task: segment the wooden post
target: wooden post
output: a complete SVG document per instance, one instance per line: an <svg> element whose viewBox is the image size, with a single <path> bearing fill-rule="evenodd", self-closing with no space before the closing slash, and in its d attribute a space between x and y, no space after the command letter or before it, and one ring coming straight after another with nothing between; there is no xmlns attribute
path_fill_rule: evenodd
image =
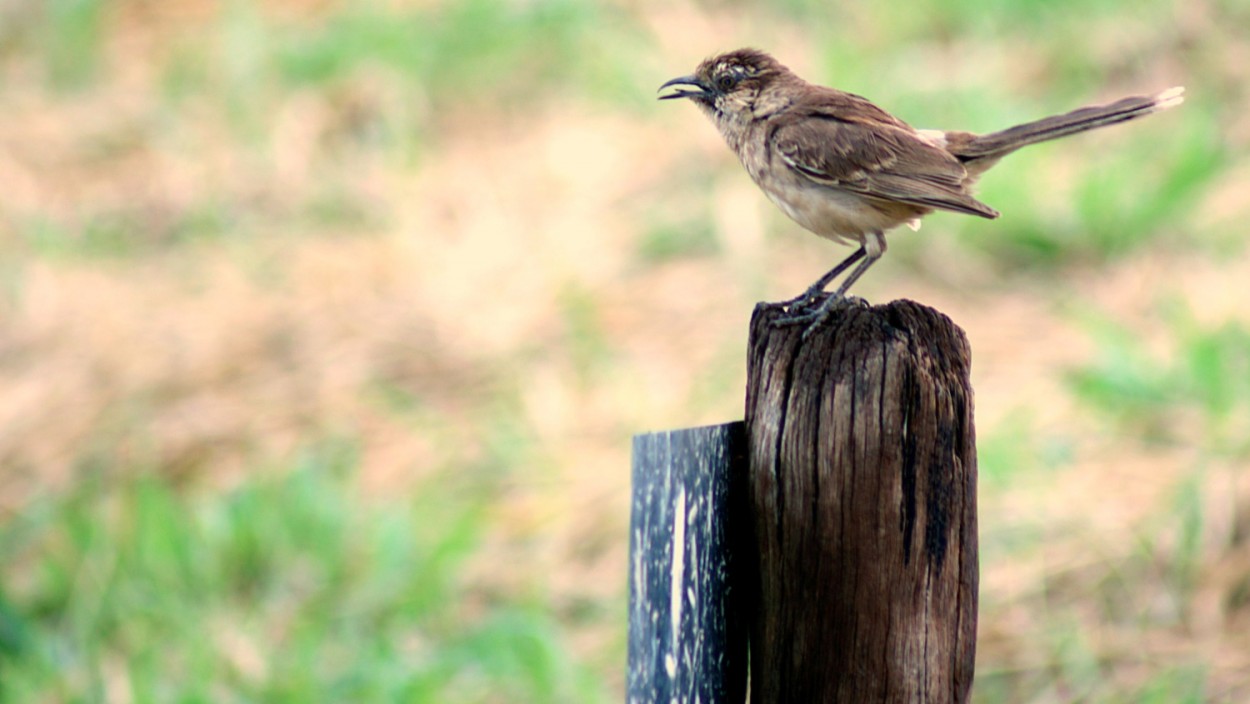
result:
<svg viewBox="0 0 1250 704"><path fill-rule="evenodd" d="M746 694L746 617L742 615L735 554L730 545L743 545L749 526L745 511L746 445L743 423L736 423L642 435L634 437L630 551L630 612L627 702L641 704L744 702Z"/></svg>
<svg viewBox="0 0 1250 704"><path fill-rule="evenodd" d="M974 668L977 603L976 472L969 348L964 333L943 314L907 300L874 307L847 304L804 342L801 327L772 327L781 310L759 305L751 321L746 418L750 460L750 498L754 529L750 657L752 704L807 702L965 702L969 696Z"/></svg>

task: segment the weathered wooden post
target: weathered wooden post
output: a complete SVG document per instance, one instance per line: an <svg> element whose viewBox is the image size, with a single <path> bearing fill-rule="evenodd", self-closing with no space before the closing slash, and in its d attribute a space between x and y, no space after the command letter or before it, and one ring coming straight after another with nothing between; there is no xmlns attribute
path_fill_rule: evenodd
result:
<svg viewBox="0 0 1250 704"><path fill-rule="evenodd" d="M748 524L745 508L746 446L743 423L736 423L641 435L634 438L630 551L630 614L627 701L631 704L745 702L746 676L747 620L742 605L739 551L730 546L745 544Z"/></svg>
<svg viewBox="0 0 1250 704"><path fill-rule="evenodd" d="M941 313L906 300L880 306L844 305L805 341L802 327L773 327L781 309L758 305L750 326L746 423L636 437L632 520L629 702L745 702L745 644L749 638L750 703L964 702L968 699L974 670L977 597L976 472L969 348L962 331Z"/></svg>
<svg viewBox="0 0 1250 704"><path fill-rule="evenodd" d="M746 419L749 448L755 577L750 643L752 704L798 702L962 702L968 699L974 671L977 600L976 472L969 348L963 332L941 313L906 300L879 306L846 305L804 342L801 328L772 327L780 309L758 306L751 322Z"/></svg>

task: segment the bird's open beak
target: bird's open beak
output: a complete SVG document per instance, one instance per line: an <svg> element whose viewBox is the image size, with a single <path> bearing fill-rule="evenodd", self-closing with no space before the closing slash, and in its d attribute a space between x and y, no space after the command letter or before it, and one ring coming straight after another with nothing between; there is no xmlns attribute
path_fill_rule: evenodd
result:
<svg viewBox="0 0 1250 704"><path fill-rule="evenodd" d="M707 85L693 74L672 79L663 84L658 90L662 91L670 86L687 85L696 87L699 90L689 90L679 89L671 93L659 96L660 100L679 98L711 98L711 93Z"/></svg>

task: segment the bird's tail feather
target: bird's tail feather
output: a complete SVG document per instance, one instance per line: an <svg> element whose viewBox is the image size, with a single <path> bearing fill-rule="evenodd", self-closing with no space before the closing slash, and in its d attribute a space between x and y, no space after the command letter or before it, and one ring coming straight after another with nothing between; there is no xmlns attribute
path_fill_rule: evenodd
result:
<svg viewBox="0 0 1250 704"><path fill-rule="evenodd" d="M966 139L952 140L951 151L963 161L984 160L995 160L1022 147L1134 119L1176 106L1183 102L1184 87L1174 87L1152 96L1137 96L1127 97L1106 105L1085 107L1063 114L1049 117L985 135L969 135Z"/></svg>

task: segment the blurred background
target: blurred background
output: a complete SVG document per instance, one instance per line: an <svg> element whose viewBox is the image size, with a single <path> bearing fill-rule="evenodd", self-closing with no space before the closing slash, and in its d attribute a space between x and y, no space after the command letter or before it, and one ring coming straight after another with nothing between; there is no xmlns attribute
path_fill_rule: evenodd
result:
<svg viewBox="0 0 1250 704"><path fill-rule="evenodd" d="M655 102L656 87L713 53L746 45L767 49L807 78L865 95L918 127L988 131L1091 103L1185 84L1188 102L1174 112L1017 153L984 178L980 198L1004 213L996 222L939 213L892 236L890 252L855 289L874 302L908 297L944 310L970 335L979 439L982 570L977 702L1226 702L1250 700L1250 108L1250 1L1234 0L913 0L904 2L576 0L0 0L0 702L611 702L623 696L630 435L741 418L747 324L753 302L793 296L849 251L806 234L767 203L693 105Z"/></svg>

